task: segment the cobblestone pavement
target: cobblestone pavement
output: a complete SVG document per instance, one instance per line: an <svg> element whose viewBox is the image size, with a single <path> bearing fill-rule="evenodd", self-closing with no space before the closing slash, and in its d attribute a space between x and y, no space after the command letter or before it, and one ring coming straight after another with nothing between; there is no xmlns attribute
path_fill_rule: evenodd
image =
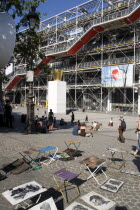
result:
<svg viewBox="0 0 140 210"><path fill-rule="evenodd" d="M47 166L43 166L42 169L34 171L29 171L16 175L10 174L7 179L0 182L0 193L17 186L34 180L51 191L51 189L56 189L57 187L52 177L52 174L59 169L64 168L76 173L80 173L78 184L81 192L81 196L91 191L94 191L114 201L117 204L111 209L119 210L140 210L140 183L139 181L140 177L123 173L119 170L108 165L109 163L110 153L105 149L110 147L122 149L128 151L128 156L127 154L125 169L133 171L140 171L140 156L135 157L130 154L131 148L137 145L137 137L135 133L137 116L125 114L124 117L127 124L127 129L124 135L126 139L125 143L121 144L117 139L118 135L117 130L117 126L120 113L95 113L91 111L83 113L80 111L74 111L76 120L84 121L86 114L90 118L87 124L88 128L95 119L103 124L100 131L93 131L93 137L88 137L72 136L72 127L70 124L71 114L67 115L56 115L58 121L62 117L68 122L68 126L63 127L58 130L52 131L48 134L40 134L24 135L24 125L20 123L20 118L21 114L26 112L26 108L21 108L13 110L15 118L14 129L0 128L0 158L1 160L0 165L9 163L21 157L19 153L32 147L41 148L51 145L59 148L59 152L65 151L66 147L64 141L72 140L79 141L81 144L79 149L83 151L82 156L78 157L73 160L65 162L58 160ZM90 155L94 155L106 159L106 173L109 177L124 181L124 183L117 193L113 193L102 189L100 187L93 178L86 180L89 174L79 162ZM60 193L54 194L54 199L59 210L65 209L68 205L62 198ZM0 195L0 210L8 210L13 209L12 205L4 198ZM76 194L73 188L67 192L70 199L74 198ZM113 117L114 125L113 127L108 127L108 122L111 117ZM36 114L42 117L44 110L42 107ZM88 206L84 201L82 201L80 197L75 200ZM99 173L98 177L101 181L103 175Z"/></svg>

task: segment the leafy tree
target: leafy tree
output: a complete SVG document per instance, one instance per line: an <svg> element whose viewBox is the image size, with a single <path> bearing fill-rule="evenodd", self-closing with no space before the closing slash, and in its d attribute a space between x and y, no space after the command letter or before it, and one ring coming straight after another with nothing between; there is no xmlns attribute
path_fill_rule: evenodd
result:
<svg viewBox="0 0 140 210"><path fill-rule="evenodd" d="M31 6L35 6L37 9L40 4L45 2L47 0L0 0L0 11L4 11L10 13L14 19L18 17L19 19L16 26L18 30L20 26L24 26L26 27L28 26L27 21L27 15L31 7ZM38 11L39 15L41 14Z"/></svg>
<svg viewBox="0 0 140 210"><path fill-rule="evenodd" d="M18 63L22 60L26 61L27 66L27 70L30 70L30 66L33 70L35 66L34 64L37 60L42 59L45 55L41 52L39 50L39 45L41 44L42 40L42 35L41 33L37 33L28 29L26 31L17 33L17 40L14 55ZM35 6L37 9L40 4L45 2L47 0L0 0L0 12L7 12L12 15L13 18L16 19L16 28L17 32L18 32L21 26L27 28L28 26L27 14L28 14L31 8L31 6ZM4 77L1 72L0 77L0 83L3 79ZM0 100L2 99L1 90L0 92ZM40 13L38 12L37 12L39 16L40 18Z"/></svg>
<svg viewBox="0 0 140 210"><path fill-rule="evenodd" d="M16 64L17 66L22 60L22 63L26 64L26 70L35 70L36 66L37 66L37 62L41 59L42 60L45 56L45 54L39 49L39 45L41 44L43 39L42 34L41 32L37 33L35 31L27 29L24 33L22 32L18 33L17 36L17 41L16 46L14 52L17 61Z"/></svg>
<svg viewBox="0 0 140 210"><path fill-rule="evenodd" d="M37 33L35 31L27 29L28 30L26 30L22 32L18 32L16 36L17 40L16 41L16 46L14 52L14 57L16 58L17 64L23 61L26 63L26 69L29 70L34 70L36 61L43 58L45 56L39 49L39 45L41 44L43 37L42 39L42 34L41 32ZM19 20L16 25L17 32L21 26L27 28L28 26L28 21L27 16L31 8L31 6L35 6L36 8L42 3L46 1L47 0L0 0L0 10L3 11L9 12L13 17L15 20L15 18ZM40 17L40 13L38 12L39 17ZM39 25L38 23L37 26Z"/></svg>

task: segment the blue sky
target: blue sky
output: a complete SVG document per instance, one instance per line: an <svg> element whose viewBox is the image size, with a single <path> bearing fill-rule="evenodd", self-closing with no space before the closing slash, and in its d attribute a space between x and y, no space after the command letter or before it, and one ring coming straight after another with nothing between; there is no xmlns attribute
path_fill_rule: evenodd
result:
<svg viewBox="0 0 140 210"><path fill-rule="evenodd" d="M39 8L39 12L40 11L42 15L41 16L41 21L49 18L60 13L65 11L66 10L70 9L80 4L87 2L89 0L46 0L46 2L41 4ZM47 16L43 17L43 13L47 13Z"/></svg>

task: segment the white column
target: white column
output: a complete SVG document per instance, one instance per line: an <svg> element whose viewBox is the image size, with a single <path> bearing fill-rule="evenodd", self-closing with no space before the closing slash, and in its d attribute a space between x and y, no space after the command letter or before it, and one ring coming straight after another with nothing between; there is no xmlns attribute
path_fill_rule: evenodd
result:
<svg viewBox="0 0 140 210"><path fill-rule="evenodd" d="M48 84L48 112L51 108L54 113L62 113L66 114L66 82L64 81L49 81Z"/></svg>
<svg viewBox="0 0 140 210"><path fill-rule="evenodd" d="M108 113L110 111L112 111L112 93L110 88L108 88L108 92L107 105L107 109Z"/></svg>

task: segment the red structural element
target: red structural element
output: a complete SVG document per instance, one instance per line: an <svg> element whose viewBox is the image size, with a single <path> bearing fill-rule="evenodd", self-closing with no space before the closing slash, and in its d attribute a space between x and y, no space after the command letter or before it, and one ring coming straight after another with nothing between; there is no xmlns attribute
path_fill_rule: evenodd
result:
<svg viewBox="0 0 140 210"><path fill-rule="evenodd" d="M21 79L22 78L25 76L24 74L22 75L16 75L11 82L6 88L6 90L11 90Z"/></svg>
<svg viewBox="0 0 140 210"><path fill-rule="evenodd" d="M137 10L131 15L127 18L124 19L124 21L126 24L130 24L136 21L140 16L140 8Z"/></svg>
<svg viewBox="0 0 140 210"><path fill-rule="evenodd" d="M76 53L89 41L98 33L104 31L104 28L100 26L96 26L98 27L95 27L88 31L78 42L73 45L75 46L72 46L72 48L68 50L67 54L75 55L74 54ZM136 11L127 18L125 18L123 19L126 24L130 24L136 21L140 16L140 9L139 7ZM44 58L37 67L34 73L34 75L37 75L41 70L42 65L46 65L51 60L55 58L54 56L49 56L45 58ZM8 90L12 89L20 80L20 79L24 77L26 75L22 74L24 75L16 75L11 82L6 88Z"/></svg>
<svg viewBox="0 0 140 210"><path fill-rule="evenodd" d="M11 82L6 88L6 90L10 90L16 86L14 85L18 85L17 84L21 79L22 78L26 75L24 74L20 75L16 75ZM34 75L37 75L41 70L42 65L46 65L49 61L55 58L54 56L49 56L45 58L44 58L37 67L34 73Z"/></svg>
<svg viewBox="0 0 140 210"><path fill-rule="evenodd" d="M34 73L34 75L37 75L41 70L42 65L47 65L45 64L50 63L48 62L56 57L53 56L49 56L45 58L44 58L37 67Z"/></svg>
<svg viewBox="0 0 140 210"><path fill-rule="evenodd" d="M68 54L72 54L73 55L74 54L80 49L89 41L92 39L90 38L92 38L99 32L105 31L104 30L104 28L100 26L96 26L98 27L93 28L81 38L82 39L78 41L67 53Z"/></svg>

